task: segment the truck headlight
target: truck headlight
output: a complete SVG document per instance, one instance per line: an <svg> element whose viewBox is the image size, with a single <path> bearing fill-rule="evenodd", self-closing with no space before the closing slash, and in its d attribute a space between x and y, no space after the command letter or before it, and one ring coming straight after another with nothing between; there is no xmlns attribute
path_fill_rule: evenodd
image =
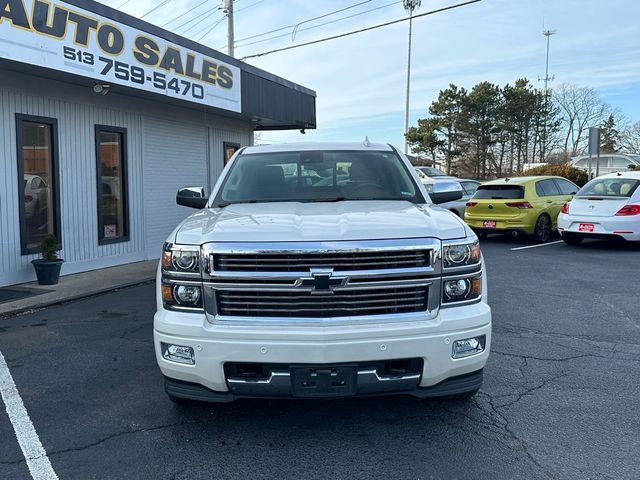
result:
<svg viewBox="0 0 640 480"><path fill-rule="evenodd" d="M162 258L162 270L169 271L187 273L199 273L200 269L199 266L200 262L199 255L199 247L195 246L185 246L173 245L169 243L164 244Z"/></svg>
<svg viewBox="0 0 640 480"><path fill-rule="evenodd" d="M197 285L186 285L175 283L162 283L162 297L165 308L180 307L179 309L200 310L202 309L202 296L201 287Z"/></svg>
<svg viewBox="0 0 640 480"><path fill-rule="evenodd" d="M472 242L459 243L445 243L443 246L443 266L445 269L450 268L463 267L478 264L481 260L481 252L479 243L476 237Z"/></svg>
<svg viewBox="0 0 640 480"><path fill-rule="evenodd" d="M164 309L199 312L203 310L202 280L200 272L200 254L198 246L188 245L176 245L169 243L164 243L161 263L162 279L161 291Z"/></svg>
<svg viewBox="0 0 640 480"><path fill-rule="evenodd" d="M474 276L463 278L458 278L444 279L443 284L443 304L458 302L464 302L479 299L482 293L482 277L481 273Z"/></svg>

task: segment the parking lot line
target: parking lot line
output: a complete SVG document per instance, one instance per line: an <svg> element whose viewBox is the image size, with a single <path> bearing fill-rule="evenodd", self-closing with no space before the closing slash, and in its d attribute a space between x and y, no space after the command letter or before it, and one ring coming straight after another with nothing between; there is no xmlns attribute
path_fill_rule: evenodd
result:
<svg viewBox="0 0 640 480"><path fill-rule="evenodd" d="M0 353L0 393L5 405L8 416L11 422L19 444L27 463L28 468L34 480L57 480L58 476L54 471L21 398L1 351Z"/></svg>
<svg viewBox="0 0 640 480"><path fill-rule="evenodd" d="M560 243L563 243L563 240L559 240L557 241L540 244L533 245L521 247L511 248L512 251L527 249L541 247L547 246Z"/></svg>

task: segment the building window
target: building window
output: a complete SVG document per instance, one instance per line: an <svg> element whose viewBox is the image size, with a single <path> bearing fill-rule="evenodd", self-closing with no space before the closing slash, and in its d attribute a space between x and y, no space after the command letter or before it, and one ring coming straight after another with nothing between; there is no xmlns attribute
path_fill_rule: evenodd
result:
<svg viewBox="0 0 640 480"><path fill-rule="evenodd" d="M20 200L21 249L23 255L37 253L40 244L44 237L51 234L55 236L61 245L59 213L57 156L57 121L53 119L17 114L16 119L18 171L18 193Z"/></svg>
<svg viewBox="0 0 640 480"><path fill-rule="evenodd" d="M125 241L129 241L128 225L127 185L126 166L126 129L96 125L97 190L98 194L98 236L100 245Z"/></svg>
<svg viewBox="0 0 640 480"><path fill-rule="evenodd" d="M223 153L224 165L226 165L235 153L240 149L240 145L235 143L223 142Z"/></svg>

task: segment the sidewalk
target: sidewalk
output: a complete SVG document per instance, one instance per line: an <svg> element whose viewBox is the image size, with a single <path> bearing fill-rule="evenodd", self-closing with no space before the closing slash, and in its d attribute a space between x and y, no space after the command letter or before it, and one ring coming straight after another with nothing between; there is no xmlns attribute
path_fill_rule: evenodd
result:
<svg viewBox="0 0 640 480"><path fill-rule="evenodd" d="M158 259L149 261L139 262L60 277L59 284L51 286L41 286L34 282L8 287L9 289L22 290L27 289L35 293L27 297L0 303L0 317L11 315L24 311L36 309L63 302L81 298L112 290L153 280L155 276L158 263Z"/></svg>

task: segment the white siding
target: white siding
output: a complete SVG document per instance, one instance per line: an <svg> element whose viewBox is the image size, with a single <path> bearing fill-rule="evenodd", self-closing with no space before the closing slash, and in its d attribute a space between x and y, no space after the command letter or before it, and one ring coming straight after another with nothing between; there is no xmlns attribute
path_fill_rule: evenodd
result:
<svg viewBox="0 0 640 480"><path fill-rule="evenodd" d="M194 210L176 205L175 200L176 190L183 186L207 186L207 128L201 125L189 125L152 118L144 118L144 176L145 228L147 257L152 258L160 255L162 243L180 221L191 214Z"/></svg>
<svg viewBox="0 0 640 480"><path fill-rule="evenodd" d="M253 131L245 131L211 127L209 130L209 146L211 157L209 183L209 189L213 188L224 167L224 156L223 145L225 142L238 144L242 146L253 145Z"/></svg>
<svg viewBox="0 0 640 480"><path fill-rule="evenodd" d="M62 275L158 257L162 243L178 222L194 211L175 205L176 188L189 184L202 185L210 189L222 168L222 145L224 141L248 145L252 138L252 124L209 115L202 112L111 93L106 96L95 95L88 87L72 85L2 70L0 80L0 286L35 280L30 261L38 255L21 256L20 244L18 180L17 176L16 113L53 118L58 121L60 212L64 263ZM95 124L127 128L127 172L128 178L129 242L98 246L95 134Z"/></svg>

